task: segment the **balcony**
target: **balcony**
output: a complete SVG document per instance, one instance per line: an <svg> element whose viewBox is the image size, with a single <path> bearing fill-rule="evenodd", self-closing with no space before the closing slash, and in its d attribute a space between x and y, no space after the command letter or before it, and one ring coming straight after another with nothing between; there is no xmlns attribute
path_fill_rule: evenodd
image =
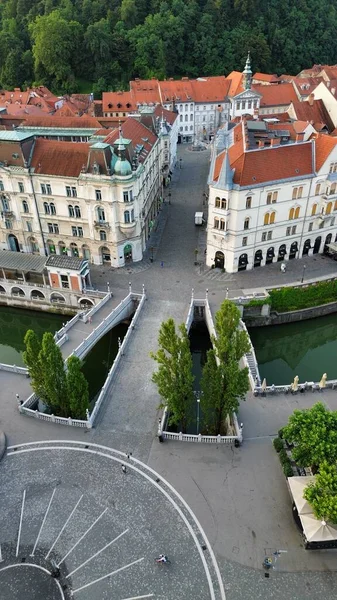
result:
<svg viewBox="0 0 337 600"><path fill-rule="evenodd" d="M7 209L2 211L1 210L1 215L2 219L6 219L15 218L15 215L13 211L11 210Z"/></svg>
<svg viewBox="0 0 337 600"><path fill-rule="evenodd" d="M110 230L110 226L109 222L105 221L94 221L94 227L97 229L101 229Z"/></svg>

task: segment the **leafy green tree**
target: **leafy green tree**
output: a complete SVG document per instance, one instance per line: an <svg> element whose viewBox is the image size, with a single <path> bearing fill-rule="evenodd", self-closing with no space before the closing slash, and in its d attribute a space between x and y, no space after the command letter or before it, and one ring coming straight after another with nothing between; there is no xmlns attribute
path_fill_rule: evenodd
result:
<svg viewBox="0 0 337 600"><path fill-rule="evenodd" d="M81 369L82 364L80 359L75 356L70 356L67 361L66 388L67 386L67 399L69 407L69 412L68 416L75 418L82 419L86 419L86 410L89 409L89 394L88 383Z"/></svg>
<svg viewBox="0 0 337 600"><path fill-rule="evenodd" d="M187 330L184 324L179 325L177 333L174 321L171 317L168 321L162 323L159 333L158 343L159 347L158 352L149 354L158 363L159 367L157 372L153 373L152 380L157 385L159 393L162 399L161 407L167 405L170 415L170 424L176 424L185 433L192 414L193 407L195 400L193 389L192 358Z"/></svg>
<svg viewBox="0 0 337 600"><path fill-rule="evenodd" d="M43 336L41 350L39 354L39 360L43 370L44 392L42 398L50 409L59 416L69 417L69 406L67 400L67 393L66 376L62 354L54 339L53 335L49 332L45 332Z"/></svg>
<svg viewBox="0 0 337 600"><path fill-rule="evenodd" d="M76 56L79 50L82 33L81 25L76 21L68 21L62 17L60 11L56 10L45 16L38 16L34 22L30 24L29 29L33 43L33 53L35 64L35 73L38 77L43 71L50 80L55 80L56 85L64 85L69 77L73 74L73 67L76 62Z"/></svg>
<svg viewBox="0 0 337 600"><path fill-rule="evenodd" d="M288 423L283 429L283 437L295 445L292 452L295 461L302 466L311 466L316 470L325 461L329 464L336 464L337 460L337 412L328 410L323 404L319 402L309 409L297 410L289 417Z"/></svg>
<svg viewBox="0 0 337 600"><path fill-rule="evenodd" d="M248 368L241 368L240 359L251 349L247 333L239 329L240 313L237 307L230 300L225 300L215 316L215 325L216 337L212 337L213 349L207 352L207 361L204 367L201 383L202 394L201 399L201 405L205 421L210 432L217 435L225 430L225 421L233 412L238 410L240 400L243 399L249 389Z"/></svg>
<svg viewBox="0 0 337 600"><path fill-rule="evenodd" d="M320 469L315 478L315 481L311 482L305 490L303 496L313 508L313 511L317 519L337 523L337 469L335 464L332 465L325 461L320 465Z"/></svg>
<svg viewBox="0 0 337 600"><path fill-rule="evenodd" d="M26 349L23 353L23 360L28 369L31 381L32 388L37 395L44 398L44 373L43 366L40 359L41 344L37 336L33 330L28 330L25 335L24 340Z"/></svg>

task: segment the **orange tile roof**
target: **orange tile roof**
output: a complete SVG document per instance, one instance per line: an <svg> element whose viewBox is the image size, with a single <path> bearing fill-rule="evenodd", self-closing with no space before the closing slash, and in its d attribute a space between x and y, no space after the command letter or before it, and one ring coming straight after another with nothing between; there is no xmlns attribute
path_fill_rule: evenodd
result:
<svg viewBox="0 0 337 600"><path fill-rule="evenodd" d="M174 100L177 102L181 101L184 102L189 101L193 101L193 86L192 81L187 78L183 78L182 80L167 80L159 82L160 90L160 102L164 103Z"/></svg>
<svg viewBox="0 0 337 600"><path fill-rule="evenodd" d="M336 146L337 144L337 138L324 134L318 134L315 141L316 153L315 151L316 159L316 171L319 171L322 166L327 159L329 155Z"/></svg>
<svg viewBox="0 0 337 600"><path fill-rule="evenodd" d="M34 169L34 173L41 174L69 177L79 177L82 167L87 164L90 145L86 143L67 142L41 139L43 138L38 138L35 141L31 165Z"/></svg>
<svg viewBox="0 0 337 600"><path fill-rule="evenodd" d="M2 104L0 97L0 106L6 108L6 110L8 115L22 116L23 117L27 115L44 116L46 115L46 111L41 108L37 106L26 105L12 104Z"/></svg>
<svg viewBox="0 0 337 600"><path fill-rule="evenodd" d="M244 91L242 84L242 79L243 75L241 72L233 71L225 78L230 81L230 87L228 92L228 96L233 97L238 94Z"/></svg>
<svg viewBox="0 0 337 600"><path fill-rule="evenodd" d="M130 116L121 126L123 137L132 141L133 149L138 144L143 146L144 149L140 156L140 162L143 162L157 140L157 136L148 128L137 120ZM117 129L108 135L104 141L112 145L116 142L119 137L119 130Z"/></svg>
<svg viewBox="0 0 337 600"><path fill-rule="evenodd" d="M131 91L123 92L120 91L116 92L103 92L102 97L102 109L104 113L110 112L128 112L136 110L137 108L136 102Z"/></svg>
<svg viewBox="0 0 337 600"><path fill-rule="evenodd" d="M50 116L46 115L41 116L27 115L27 117L23 120L22 125L32 127L37 127L64 128L100 128L100 123L98 119L85 115L81 117L75 116L65 117L54 115Z"/></svg>
<svg viewBox="0 0 337 600"><path fill-rule="evenodd" d="M162 105L157 105L154 111L155 116L163 117L167 122L168 124L173 125L178 116L176 112L168 110L162 107Z"/></svg>
<svg viewBox="0 0 337 600"><path fill-rule="evenodd" d="M161 99L159 90L158 81L157 79L143 80L137 79L130 82L130 88L132 97L135 104L153 104L160 103Z"/></svg>
<svg viewBox="0 0 337 600"><path fill-rule="evenodd" d="M301 101L292 102L292 106L294 110L297 120L308 121L315 124L325 124L329 132L334 130L334 125L327 110L326 110L323 100L313 100L311 104L309 101Z"/></svg>
<svg viewBox="0 0 337 600"><path fill-rule="evenodd" d="M253 85L252 89L261 94L260 106L261 108L275 106L289 106L293 101L297 101L297 96L294 87L291 83L285 83L283 84L266 86L264 85Z"/></svg>
<svg viewBox="0 0 337 600"><path fill-rule="evenodd" d="M196 103L209 102L223 102L229 92L231 83L230 81L223 76L218 76L216 77L211 77L199 78L191 81L192 86L193 98Z"/></svg>
<svg viewBox="0 0 337 600"><path fill-rule="evenodd" d="M257 72L257 73L254 74L252 78L254 82L254 80L262 81L271 83L272 82L277 81L278 79L277 75L273 74L269 74Z"/></svg>

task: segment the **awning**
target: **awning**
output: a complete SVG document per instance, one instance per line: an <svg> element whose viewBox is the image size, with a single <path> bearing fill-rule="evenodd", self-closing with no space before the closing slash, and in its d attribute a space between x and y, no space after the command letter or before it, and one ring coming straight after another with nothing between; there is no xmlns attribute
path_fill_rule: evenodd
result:
<svg viewBox="0 0 337 600"><path fill-rule="evenodd" d="M337 540L337 525L316 518L309 503L303 498L303 493L308 484L315 480L315 476L303 476L301 477L293 477L287 478L288 486L300 519L305 537L308 542L329 542Z"/></svg>
<svg viewBox="0 0 337 600"><path fill-rule="evenodd" d="M337 243L329 243L331 244L327 244L327 246L329 249L330 250L336 252L337 252Z"/></svg>

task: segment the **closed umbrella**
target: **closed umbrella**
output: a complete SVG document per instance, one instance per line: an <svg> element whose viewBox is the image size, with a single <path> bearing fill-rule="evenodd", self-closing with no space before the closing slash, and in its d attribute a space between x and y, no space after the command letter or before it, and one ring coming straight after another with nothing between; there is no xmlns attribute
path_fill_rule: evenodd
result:
<svg viewBox="0 0 337 600"><path fill-rule="evenodd" d="M327 374L325 373L324 373L319 383L319 388L322 389L326 387Z"/></svg>
<svg viewBox="0 0 337 600"><path fill-rule="evenodd" d="M262 392L265 392L266 390L267 385L266 378L264 378L261 385Z"/></svg>
<svg viewBox="0 0 337 600"><path fill-rule="evenodd" d="M291 388L293 392L296 392L298 389L299 377L296 375L292 384L291 383Z"/></svg>

